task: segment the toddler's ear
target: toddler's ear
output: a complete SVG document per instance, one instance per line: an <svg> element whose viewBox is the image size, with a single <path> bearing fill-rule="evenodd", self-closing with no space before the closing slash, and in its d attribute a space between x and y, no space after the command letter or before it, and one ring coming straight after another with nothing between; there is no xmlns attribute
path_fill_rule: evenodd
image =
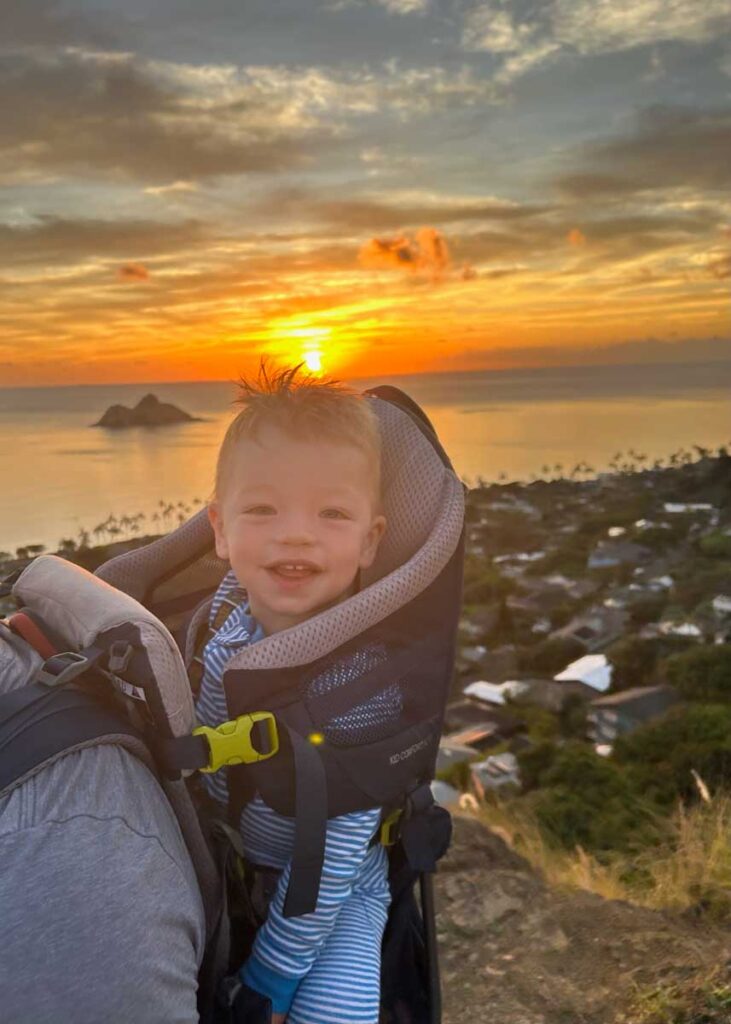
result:
<svg viewBox="0 0 731 1024"><path fill-rule="evenodd" d="M379 544L386 528L386 518L382 515L377 515L373 521L363 544L359 565L361 569L369 568L372 564L375 558Z"/></svg>
<svg viewBox="0 0 731 1024"><path fill-rule="evenodd" d="M225 536L223 526L223 521L219 504L215 501L209 503L207 510L208 517L214 532L216 553L220 559L228 559L229 555L228 546Z"/></svg>

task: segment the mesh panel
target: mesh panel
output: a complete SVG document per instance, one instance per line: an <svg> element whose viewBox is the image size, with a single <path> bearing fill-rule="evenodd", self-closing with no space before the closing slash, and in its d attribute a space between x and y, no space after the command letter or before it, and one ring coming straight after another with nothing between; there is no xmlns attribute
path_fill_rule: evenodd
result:
<svg viewBox="0 0 731 1024"><path fill-rule="evenodd" d="M450 474L444 482L440 515L432 533L421 549L403 566L346 601L288 630L274 634L239 652L230 662L230 668L275 668L306 664L329 653L333 648L356 637L366 629L376 624L417 596L430 584L446 564L458 545L463 521L464 501L462 486L454 475Z"/></svg>
<svg viewBox="0 0 731 1024"><path fill-rule="evenodd" d="M139 600L143 599L156 581L166 576L174 566L187 564L195 551L213 550L213 537L206 510L202 509L178 529L146 546L115 557L97 569L96 575Z"/></svg>
<svg viewBox="0 0 731 1024"><path fill-rule="evenodd" d="M332 743L342 745L374 742L387 737L397 731L403 702L400 685L393 683L367 700L359 704L344 714L331 719L324 728L325 738ZM387 652L383 645L370 644L331 665L308 685L306 692L308 698L321 697L354 681L387 661Z"/></svg>

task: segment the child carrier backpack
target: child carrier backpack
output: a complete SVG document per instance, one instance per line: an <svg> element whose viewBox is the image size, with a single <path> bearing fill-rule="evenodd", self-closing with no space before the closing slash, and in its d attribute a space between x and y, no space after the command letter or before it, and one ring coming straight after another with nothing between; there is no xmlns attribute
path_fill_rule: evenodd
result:
<svg viewBox="0 0 731 1024"><path fill-rule="evenodd" d="M213 953L208 969L215 977L226 954L221 917L222 896L215 868L200 832L182 774L228 767L231 822L255 791L276 811L295 818L295 838L285 915L308 914L316 905L328 818L367 808L384 808L380 840L389 847L393 903L384 941L383 1021L423 1022L439 1020L439 994L430 875L449 842L448 815L433 804L430 787L453 669L462 580L464 491L424 413L395 387L367 391L381 425L383 502L388 527L373 566L363 574L358 594L308 620L237 652L223 673L230 720L215 729L195 728L191 690L182 663L196 679L196 660L207 638L210 601L229 566L217 559L205 510L168 536L107 562L93 578L75 566L62 566L83 580L84 614L64 615L52 595L59 560L43 555L13 585L24 619L13 626L33 644L34 629L56 639L35 684L0 699L0 794L73 745L101 742L93 731L136 752L149 750L190 846L207 903ZM329 722L360 707L397 681L403 698L400 717L390 732L369 741L366 721L358 743L328 739ZM337 665L376 641L388 655L341 685L311 685L321 679L337 680ZM58 701L68 732L50 742L40 709ZM90 688L103 722L87 722L82 740L74 736L74 723L81 713L74 703L88 701ZM123 600L111 616L95 616L94 587ZM412 896L417 877L421 887L421 915ZM412 972L401 969L406 957L416 965Z"/></svg>

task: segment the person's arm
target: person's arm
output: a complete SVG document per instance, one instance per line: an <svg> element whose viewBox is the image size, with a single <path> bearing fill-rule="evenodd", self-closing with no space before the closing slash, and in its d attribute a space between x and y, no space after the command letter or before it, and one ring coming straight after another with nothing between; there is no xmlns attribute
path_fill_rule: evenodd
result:
<svg viewBox="0 0 731 1024"><path fill-rule="evenodd" d="M197 976L205 941L204 911L195 875L175 817L160 786L141 762L119 747L104 745L71 753L25 782L0 801L0 940L2 951L2 1020L8 1024L52 1024L66 1020L81 1024L97 1024L101 1021L131 1021L197 1023Z"/></svg>
<svg viewBox="0 0 731 1024"><path fill-rule="evenodd" d="M249 987L271 999L274 1013L273 1024L284 1020L302 978L308 973L335 924L340 909L351 893L357 877L369 850L371 840L380 823L380 810L373 809L344 815L328 820L325 855L316 909L313 913L293 918L284 917L282 912L290 874L290 865L284 870L271 903L267 919L258 932L251 955L240 971L242 979Z"/></svg>

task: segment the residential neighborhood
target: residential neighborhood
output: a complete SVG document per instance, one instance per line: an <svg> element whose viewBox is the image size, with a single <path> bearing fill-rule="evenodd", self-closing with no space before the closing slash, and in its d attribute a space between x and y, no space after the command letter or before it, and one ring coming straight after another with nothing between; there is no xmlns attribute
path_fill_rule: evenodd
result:
<svg viewBox="0 0 731 1024"><path fill-rule="evenodd" d="M672 467L603 474L592 480L560 480L478 487L468 494L465 593L457 671L446 719L439 768L442 779L455 779L481 794L511 791L521 786L517 754L549 738L555 743L579 739L606 757L617 739L657 720L684 701L663 676L664 658L690 649L731 645L731 458L724 449Z"/></svg>

